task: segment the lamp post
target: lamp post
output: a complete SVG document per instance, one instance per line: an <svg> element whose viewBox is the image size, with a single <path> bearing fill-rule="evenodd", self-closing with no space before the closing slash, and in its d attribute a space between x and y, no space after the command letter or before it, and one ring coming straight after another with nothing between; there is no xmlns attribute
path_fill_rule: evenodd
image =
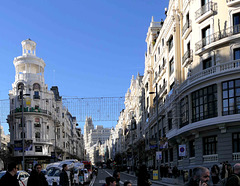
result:
<svg viewBox="0 0 240 186"><path fill-rule="evenodd" d="M24 107L23 103L24 103L23 101L24 97L22 96L26 95L24 96L30 96L30 94L24 94L23 95L24 85L22 85L21 88L21 94L20 94L22 101L21 99L22 109L22 116L21 120L22 124L22 152L23 150L22 155L22 160L23 158L22 163L22 169L25 170L25 137L24 122Z"/></svg>
<svg viewBox="0 0 240 186"><path fill-rule="evenodd" d="M54 150L54 162L56 162L56 120L54 120L54 137L55 141Z"/></svg>
<svg viewBox="0 0 240 186"><path fill-rule="evenodd" d="M148 94L153 94L155 93L156 97L155 96L156 102L156 116L157 132L157 150L158 152L160 147L159 138L159 130L158 115L158 88L157 90L158 85L156 82L156 88L155 92L148 92L150 93ZM160 168L159 164L160 160L158 158L157 162L158 172L158 180L160 180ZM163 133L163 129L162 128L161 133Z"/></svg>
<svg viewBox="0 0 240 186"><path fill-rule="evenodd" d="M135 121L134 116L132 116L131 123L131 134L136 128L136 119ZM133 133L132 135L132 172L133 170L134 161L133 156L134 156L133 149Z"/></svg>

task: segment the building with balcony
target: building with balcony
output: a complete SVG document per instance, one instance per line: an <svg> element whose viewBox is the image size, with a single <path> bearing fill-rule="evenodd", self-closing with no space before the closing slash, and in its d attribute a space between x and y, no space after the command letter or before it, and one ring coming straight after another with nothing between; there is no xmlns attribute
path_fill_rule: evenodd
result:
<svg viewBox="0 0 240 186"><path fill-rule="evenodd" d="M95 129L93 123L93 122L91 117L86 117L86 119L84 127L84 137L85 153L85 157L87 161L91 161L94 164L96 164L95 160L99 159L96 156L95 151L97 150L101 151L99 144L100 143L101 145L105 143L105 141L109 138L111 131L111 129L109 128L105 128L101 125L97 125Z"/></svg>
<svg viewBox="0 0 240 186"><path fill-rule="evenodd" d="M138 103L143 106L141 111L136 110L131 101L125 103L124 114L120 114L121 120L119 119L124 130L123 135L124 140L116 146L123 146L123 153L128 154L125 158L129 158L133 154L134 161L138 160L134 148L131 154L131 145L135 143L131 136L131 132L128 127L131 116L140 113L136 123L139 128L138 134L144 139L144 158L140 159L138 163L144 162L150 167L156 167L162 165L178 166L179 169L191 169L199 165L210 167L214 164L219 164L225 160L233 164L239 160L240 150L240 129L239 125L240 117L240 48L239 30L240 20L240 0L205 0L201 1L183 0L170 0L165 20L160 22L155 22L153 18L148 29L146 40L145 69L141 84L143 92L138 94L144 101ZM161 151L162 157L160 161L156 160L156 151ZM128 99L128 93L124 96ZM182 147L183 152L178 150ZM134 162L134 167L138 162Z"/></svg>
<svg viewBox="0 0 240 186"><path fill-rule="evenodd" d="M4 162L4 156L5 157L9 156L8 155L8 145L10 141L10 136L9 134L7 135L4 133L3 126L0 125L0 170L3 170L4 168L4 163L6 164L6 162Z"/></svg>
<svg viewBox="0 0 240 186"><path fill-rule="evenodd" d="M29 39L26 40L22 41L22 56L16 57L13 62L16 70L15 81L12 85L12 90L9 91L10 107L10 113L8 117L8 121L10 134L10 146L12 150L13 156L18 163L21 164L23 153L23 140L24 142L25 169L32 168L33 164L37 162L45 165L55 160L73 158L83 159L82 155L75 150L83 147L78 143L83 143L83 141L78 141L76 129L77 124L76 122L76 118L71 116L67 109L62 105L62 97L59 95L58 86L52 87L50 91L44 80L44 71L45 63L42 58L36 57L36 43Z"/></svg>

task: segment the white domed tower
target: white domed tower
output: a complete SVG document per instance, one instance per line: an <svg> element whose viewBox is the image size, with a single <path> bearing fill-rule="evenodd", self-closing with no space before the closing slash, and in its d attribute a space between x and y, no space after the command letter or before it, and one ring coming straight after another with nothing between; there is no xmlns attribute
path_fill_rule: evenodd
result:
<svg viewBox="0 0 240 186"><path fill-rule="evenodd" d="M28 39L21 42L22 46L22 56L16 57L13 62L15 67L16 72L15 77L15 85L21 81L26 83L27 84L31 84L31 82L34 82L39 83L40 87L42 85L43 87L44 83L44 72L45 62L40 58L36 56L36 43L30 39Z"/></svg>
<svg viewBox="0 0 240 186"><path fill-rule="evenodd" d="M51 141L53 134L53 121L52 117L54 102L54 95L52 91L46 90L48 89L44 82L44 72L45 62L40 58L36 56L36 43L30 39L28 39L21 42L22 46L22 56L16 57L13 62L15 69L15 81L12 85L12 90L9 91L10 107L10 114L8 117L10 136L10 144L13 150L13 155L16 159L16 162L22 162L22 140L24 135L25 143L25 169L32 167L30 159L34 159L37 161L39 157L43 157L47 160L51 155L50 149L53 145ZM24 117L23 127L22 125L22 113ZM41 162L44 164L49 162Z"/></svg>

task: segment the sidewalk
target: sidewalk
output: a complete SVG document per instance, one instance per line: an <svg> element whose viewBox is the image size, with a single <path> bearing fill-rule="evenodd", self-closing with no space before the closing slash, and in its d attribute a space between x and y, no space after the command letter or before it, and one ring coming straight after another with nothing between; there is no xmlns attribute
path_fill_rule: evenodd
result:
<svg viewBox="0 0 240 186"><path fill-rule="evenodd" d="M179 178L174 179L176 178L161 178L163 179L159 181L157 180L152 180L151 178L151 182L159 185L172 186L182 186L184 185L182 177L177 177ZM136 177L134 172L130 171L128 174L127 171L123 171L125 172L120 172L122 173L136 178L137 180L137 177Z"/></svg>

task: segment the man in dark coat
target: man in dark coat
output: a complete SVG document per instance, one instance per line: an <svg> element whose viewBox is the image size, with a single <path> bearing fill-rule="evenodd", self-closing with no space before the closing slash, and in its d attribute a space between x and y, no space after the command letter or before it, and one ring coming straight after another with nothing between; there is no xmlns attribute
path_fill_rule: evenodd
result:
<svg viewBox="0 0 240 186"><path fill-rule="evenodd" d="M193 175L189 182L184 186L208 186L208 185L207 181L208 183L210 176L210 171L205 167L197 167L193 169Z"/></svg>
<svg viewBox="0 0 240 186"><path fill-rule="evenodd" d="M16 163L13 162L13 163L8 164L8 170L5 175L4 174L0 180L0 185L3 186L19 186L19 183L17 179L17 174L16 176L18 168Z"/></svg>
<svg viewBox="0 0 240 186"><path fill-rule="evenodd" d="M41 172L42 168L43 167L39 164L37 164L34 166L34 170L32 171L28 180L27 186L48 186L48 181L47 183L45 175Z"/></svg>
<svg viewBox="0 0 240 186"><path fill-rule="evenodd" d="M138 186L147 186L151 185L151 184L148 179L149 179L149 174L148 174L146 165L141 165L139 169L139 172L137 176L138 178L137 183L138 181Z"/></svg>
<svg viewBox="0 0 240 186"><path fill-rule="evenodd" d="M240 163L236 163L234 166L234 173L227 178L227 181L226 186L239 186L240 184Z"/></svg>
<svg viewBox="0 0 240 186"><path fill-rule="evenodd" d="M69 186L69 180L68 175L66 171L68 170L67 164L63 164L62 167L63 168L61 173L60 174L60 185L63 186Z"/></svg>

